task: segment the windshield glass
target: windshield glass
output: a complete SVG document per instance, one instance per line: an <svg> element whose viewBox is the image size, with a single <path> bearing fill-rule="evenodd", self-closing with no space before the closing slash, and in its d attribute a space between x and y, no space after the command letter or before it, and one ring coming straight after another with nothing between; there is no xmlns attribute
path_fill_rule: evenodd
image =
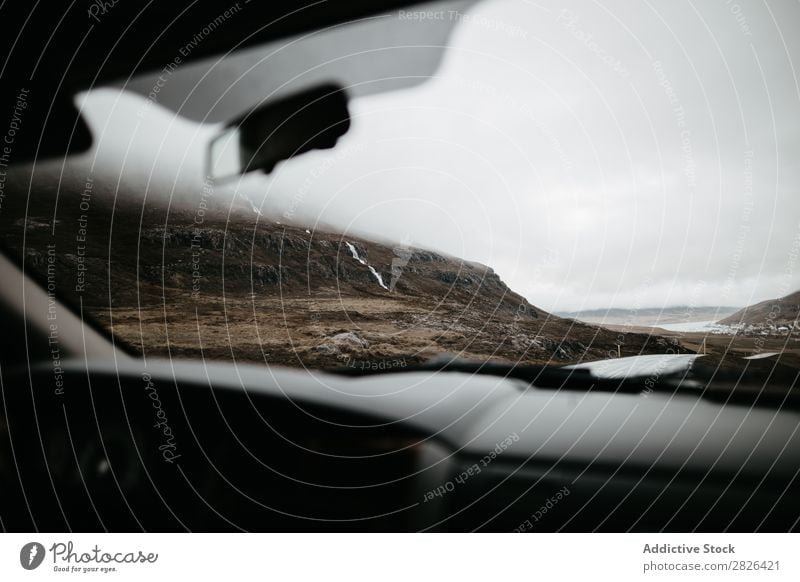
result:
<svg viewBox="0 0 800 582"><path fill-rule="evenodd" d="M2 230L5 242L31 272L98 321L132 349L150 356L256 361L275 365L393 370L443 355L526 364L568 364L638 355L701 354L720 365L743 366L747 357L799 367L800 209L798 151L800 91L792 63L800 53L797 35L784 39L777 22L797 22L797 4L740 14L725 3L698 7L690 18L684 7L636 5L612 12L590 1L561 5L491 0L461 12L441 12L457 24L440 68L422 85L366 95L349 86L350 129L334 147L280 162L273 170L220 179L208 175L206 148L223 124L192 122L160 104L157 93L100 87L76 97L96 140L89 153L10 168L3 175ZM408 11L399 20L428 21L440 14Z"/></svg>

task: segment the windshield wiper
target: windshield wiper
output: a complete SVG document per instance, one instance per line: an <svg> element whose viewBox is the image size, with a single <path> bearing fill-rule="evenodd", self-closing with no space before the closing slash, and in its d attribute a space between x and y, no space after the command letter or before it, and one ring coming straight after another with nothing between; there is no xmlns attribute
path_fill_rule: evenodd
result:
<svg viewBox="0 0 800 582"><path fill-rule="evenodd" d="M724 371L712 366L695 364L683 370L657 374L651 373L612 378L596 376L587 369L545 365L519 365L488 361L478 362L447 358L435 359L425 363L382 370L378 369L351 367L332 368L325 371L336 374L355 377L379 374L417 372L447 373L452 372L485 375L521 380L532 389L552 389L576 391L592 391L631 394L647 394L651 393L692 395L719 403L800 410L800 390L795 389L800 375L792 382L772 384L763 375L743 370L739 372Z"/></svg>
<svg viewBox="0 0 800 582"><path fill-rule="evenodd" d="M379 369L352 367L330 368L326 372L353 377L378 374L420 372L453 372L493 376L521 380L535 388L574 390L594 390L633 393L641 392L647 388L646 382L651 376L634 376L623 378L603 378L592 374L590 370L549 365L528 365L510 364L490 361L478 362L450 358L444 359L436 358L428 362L383 370ZM658 380L665 382L672 377L666 375Z"/></svg>

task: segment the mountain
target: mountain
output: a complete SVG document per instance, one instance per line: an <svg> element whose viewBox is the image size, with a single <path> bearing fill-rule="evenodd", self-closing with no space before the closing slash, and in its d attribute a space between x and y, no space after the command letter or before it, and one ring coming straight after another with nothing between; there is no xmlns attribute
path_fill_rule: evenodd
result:
<svg viewBox="0 0 800 582"><path fill-rule="evenodd" d="M558 316L574 318L589 323L604 325L656 326L663 324L685 323L707 321L714 321L732 314L739 310L739 307L724 306L697 306L681 305L683 306L622 309L618 308L610 308L586 310L569 312L557 312Z"/></svg>
<svg viewBox="0 0 800 582"><path fill-rule="evenodd" d="M199 203L193 208L150 207L131 195L116 195L97 186L91 193L62 190L59 199L30 205L26 219L24 197L7 197L0 219L4 243L24 258L27 270L52 280L60 294L82 302L83 308L133 349L149 355L262 361L291 366L393 367L422 361L444 352L469 358L531 363L566 363L617 356L618 347L622 355L687 351L674 340L636 333L619 333L546 313L510 289L490 267L421 248L373 241L361 236L281 224L242 209L226 210Z"/></svg>
<svg viewBox="0 0 800 582"><path fill-rule="evenodd" d="M725 325L749 325L766 328L773 327L786 327L791 328L797 326L800 313L800 290L780 298L760 302L742 309L718 322Z"/></svg>

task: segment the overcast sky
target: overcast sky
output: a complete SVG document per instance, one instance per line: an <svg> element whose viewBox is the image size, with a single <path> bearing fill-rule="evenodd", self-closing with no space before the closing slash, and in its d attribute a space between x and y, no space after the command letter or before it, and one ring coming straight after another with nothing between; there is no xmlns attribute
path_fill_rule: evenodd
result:
<svg viewBox="0 0 800 582"><path fill-rule="evenodd" d="M419 87L352 100L353 126L334 151L314 152L280 165L271 176L250 176L237 185L265 214L333 224L346 231L368 233L432 248L492 266L513 289L548 311L612 307L624 308L681 305L744 305L800 289L800 37L800 2L626 2L527 2L523 0L486 0L461 19L437 76ZM102 134L97 148L112 157L126 153L125 171L168 176L188 184L202 177L202 155L210 130L153 107L137 126L137 139L124 138L119 129L141 109L143 99L106 90L90 94L85 104L92 126ZM143 139L166 129L169 135L157 147Z"/></svg>

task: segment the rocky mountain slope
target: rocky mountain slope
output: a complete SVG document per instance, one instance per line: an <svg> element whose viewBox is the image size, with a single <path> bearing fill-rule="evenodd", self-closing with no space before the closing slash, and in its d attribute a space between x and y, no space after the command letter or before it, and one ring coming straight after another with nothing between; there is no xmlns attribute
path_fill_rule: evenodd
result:
<svg viewBox="0 0 800 582"><path fill-rule="evenodd" d="M95 190L88 197L78 192L62 192L57 206L40 203L29 207L27 217L23 198L7 198L0 219L5 245L24 258L27 270L52 279L59 293L76 301L134 350L160 356L252 360L292 366L390 367L407 365L446 352L467 358L532 363L566 363L617 356L618 346L621 355L686 351L676 341L642 334L616 332L547 314L507 287L490 267L419 248L374 242L361 237L280 224L253 214L198 207L177 209L143 207Z"/></svg>
<svg viewBox="0 0 800 582"><path fill-rule="evenodd" d="M800 290L780 298L764 301L746 307L719 321L720 324L735 326L739 325L748 326L748 325L766 328L772 327L776 328L785 327L792 329L797 326L800 315Z"/></svg>

